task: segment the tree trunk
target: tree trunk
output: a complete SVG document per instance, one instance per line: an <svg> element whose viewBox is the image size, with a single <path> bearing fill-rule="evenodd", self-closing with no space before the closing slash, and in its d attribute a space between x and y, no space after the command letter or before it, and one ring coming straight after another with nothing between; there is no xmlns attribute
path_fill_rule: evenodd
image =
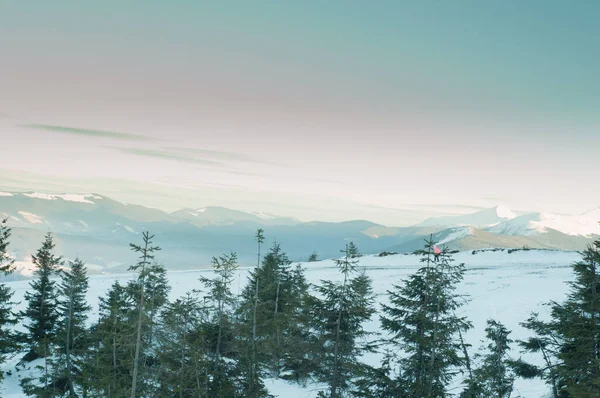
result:
<svg viewBox="0 0 600 398"><path fill-rule="evenodd" d="M77 397L74 389L73 376L72 372L71 363L70 351L72 338L71 337L71 333L73 298L71 292L71 297L69 297L69 304L67 320L66 335L65 359L66 365L67 375L67 379L70 397Z"/></svg>
<svg viewBox="0 0 600 398"><path fill-rule="evenodd" d="M142 260L142 268L140 276L140 292L139 313L137 329L136 345L135 349L134 366L133 372L131 394L131 398L136 398L137 380L139 368L139 360L141 344L142 324L143 319L144 297L145 271L145 267L147 260L148 241L146 238L144 252Z"/></svg>

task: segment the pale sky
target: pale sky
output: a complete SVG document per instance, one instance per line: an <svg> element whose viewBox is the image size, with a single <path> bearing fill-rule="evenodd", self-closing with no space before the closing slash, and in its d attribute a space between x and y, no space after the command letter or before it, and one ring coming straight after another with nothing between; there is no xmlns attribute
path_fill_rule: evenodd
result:
<svg viewBox="0 0 600 398"><path fill-rule="evenodd" d="M2 151L0 158L0 190L27 190L57 192L96 192L120 200L169 210L215 205L314 220L367 219L388 225L408 225L439 214L462 213L501 204L514 209L577 214L600 206L600 155L600 52L598 48L600 3L581 1L456 1L382 2L340 1L267 2L251 2L149 2L6 1L0 13L0 132Z"/></svg>

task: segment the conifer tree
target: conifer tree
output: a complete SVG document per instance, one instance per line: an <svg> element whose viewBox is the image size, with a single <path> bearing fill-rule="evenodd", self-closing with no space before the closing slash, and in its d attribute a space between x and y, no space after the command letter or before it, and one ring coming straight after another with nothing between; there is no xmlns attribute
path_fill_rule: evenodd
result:
<svg viewBox="0 0 600 398"><path fill-rule="evenodd" d="M206 347L202 327L203 309L196 294L188 293L187 295L167 305L162 315L161 321L157 329L158 359L160 370L158 377L159 390L157 392L158 396L181 398L204 397L209 396L206 387L208 383L208 365Z"/></svg>
<svg viewBox="0 0 600 398"><path fill-rule="evenodd" d="M83 371L86 376L85 387L90 396L98 396L114 398L127 398L130 394L133 365L133 360L135 353L135 336L136 304L134 299L127 293L127 289L116 280L113 284L105 297L99 297L99 319L91 331L94 341Z"/></svg>
<svg viewBox="0 0 600 398"><path fill-rule="evenodd" d="M600 397L600 239L588 247L582 254L582 260L572 265L576 280L569 282L571 289L564 303L550 302L551 320L546 322L540 321L534 314L524 325L534 332L535 336L520 344L528 352L538 352L543 355L546 366L534 368L539 376L543 377L551 384L554 396L563 397Z"/></svg>
<svg viewBox="0 0 600 398"><path fill-rule="evenodd" d="M455 311L464 304L464 299L455 292L457 284L463 280L464 264L452 265L453 260L446 247L434 258L434 244L431 238L426 241L424 250L418 252L422 256L421 261L424 265L401 285L395 286L393 291L388 291L390 304L384 305L381 320L382 329L392 335L388 342L396 351L388 354L383 363L383 373L387 376L380 381L385 387L386 392L382 396L440 397L447 395L446 387L458 370L464 363L463 350L459 340L459 333L463 333L472 326L465 318L455 315Z"/></svg>
<svg viewBox="0 0 600 398"><path fill-rule="evenodd" d="M516 376L513 370L513 361L509 358L510 344L514 342L508 337L511 332L502 324L494 320L488 320L486 329L485 330L488 343L485 354L476 356L481 359L481 364L473 373L474 380L470 384L467 389L461 396L471 398L508 398L512 396L514 381Z"/></svg>
<svg viewBox="0 0 600 398"><path fill-rule="evenodd" d="M65 379L69 397L78 397L74 386L82 384L82 366L89 343L89 337L86 322L91 306L87 305L86 296L89 285L85 265L81 260L77 259L69 262L69 270L61 272L62 279L59 289L61 297L59 305L60 322L56 344L59 356L63 362L61 366L64 370L60 373L60 377Z"/></svg>
<svg viewBox="0 0 600 398"><path fill-rule="evenodd" d="M335 261L343 276L342 284L323 280L321 285L315 288L320 297L312 298L313 318L313 327L317 335L318 347L315 351L317 367L317 378L329 385L330 398L337 398L342 396L352 389L353 379L358 377L360 365L357 358L369 347L362 346L359 341L367 335L362 326L374 313L373 303L374 299L370 279L364 272L353 278L351 276L355 272L356 260L351 259L348 245L344 251L344 258Z"/></svg>
<svg viewBox="0 0 600 398"><path fill-rule="evenodd" d="M37 251L36 255L32 255L32 261L36 268L34 274L35 278L30 284L30 290L26 291L24 297L27 302L27 308L22 314L27 320L26 328L29 351L25 358L31 360L38 358L46 358L50 353L50 347L56 333L59 314L57 309L58 301L58 292L56 288L56 281L49 279L56 275L59 268L63 263L62 257L56 256L53 252L55 246L51 234L47 234L41 248Z"/></svg>
<svg viewBox="0 0 600 398"><path fill-rule="evenodd" d="M136 265L130 267L129 270L135 271L139 271L138 281L140 287L140 291L138 303L138 314L136 328L136 334L135 351L132 376L131 394L131 398L135 398L137 391L139 367L140 367L140 355L142 348L142 332L145 319L145 286L148 269L151 264L151 260L154 259L154 252L159 251L161 247L153 246L152 239L155 237L148 232L143 232L143 245L130 244L131 250L139 254L140 256Z"/></svg>
<svg viewBox="0 0 600 398"><path fill-rule="evenodd" d="M314 251L309 255L308 260L308 262L314 262L318 261L318 253L315 251Z"/></svg>
<svg viewBox="0 0 600 398"><path fill-rule="evenodd" d="M205 289L206 297L210 300L211 304L210 312L204 324L203 329L207 339L207 349L210 353L210 365L209 365L206 390L209 397L222 398L236 396L237 382L236 366L233 346L234 326L232 322L235 300L231 287L234 274L238 267L237 256L234 252L217 257L213 257L212 263L215 275L213 279L203 277L199 278Z"/></svg>
<svg viewBox="0 0 600 398"><path fill-rule="evenodd" d="M351 241L348 246L349 257L352 258L358 258L362 257L362 255L359 250L358 246L352 241Z"/></svg>
<svg viewBox="0 0 600 398"><path fill-rule="evenodd" d="M13 303L11 301L13 293L9 287L0 283L0 367L4 364L7 355L16 350L17 346L15 333L12 327L17 324L17 318L12 309ZM0 221L0 274L5 275L10 275L14 270L14 262L10 257L7 251L11 234L11 230L7 225L7 219ZM0 370L0 383L5 375Z"/></svg>

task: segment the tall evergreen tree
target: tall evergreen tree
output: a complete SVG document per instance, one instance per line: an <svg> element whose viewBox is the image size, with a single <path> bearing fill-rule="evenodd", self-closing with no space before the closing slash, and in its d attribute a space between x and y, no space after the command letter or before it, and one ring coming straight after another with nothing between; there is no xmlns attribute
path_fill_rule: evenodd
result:
<svg viewBox="0 0 600 398"><path fill-rule="evenodd" d="M513 369L513 365L514 361L509 358L510 344L514 343L509 337L511 332L502 324L494 320L488 320L486 329L485 330L488 343L485 354L477 356L481 359L481 364L473 373L473 379L469 386L461 395L461 397L468 398L510 398L512 394L514 382L516 376Z"/></svg>
<svg viewBox="0 0 600 398"><path fill-rule="evenodd" d="M53 252L55 246L51 234L47 234L41 248L37 251L36 255L32 255L32 261L36 269L34 273L35 278L30 284L30 290L26 291L24 297L27 303L27 308L22 314L27 320L26 328L28 332L26 336L30 352L26 355L26 360L32 360L40 357L44 358L50 355L50 347L56 333L59 316L57 307L58 303L58 292L56 288L56 282L49 278L55 276L63 262L62 257L56 256Z"/></svg>
<svg viewBox="0 0 600 398"><path fill-rule="evenodd" d="M187 295L166 306L157 329L158 359L160 370L158 377L159 390L157 392L158 396L182 398L203 397L208 397L208 364L205 338L202 327L204 311L196 294L188 293Z"/></svg>
<svg viewBox="0 0 600 398"><path fill-rule="evenodd" d="M315 288L320 297L313 298L313 327L317 335L318 347L317 357L318 361L317 376L319 380L328 384L330 391L330 398L336 398L344 396L352 388L353 380L358 377L360 365L357 358L368 348L360 344L360 340L367 334L363 328L363 323L369 319L375 311L373 305L374 299L370 279L364 272L353 278L352 274L356 271L356 260L351 259L348 245L344 251L345 257L335 261L343 277L342 284L323 280L321 285Z"/></svg>
<svg viewBox="0 0 600 398"><path fill-rule="evenodd" d="M551 320L547 322L540 321L534 314L524 325L537 334L520 344L528 351L541 353L546 364L544 368L537 368L538 374L550 382L555 396L564 397L596 397L600 395L600 239L588 247L582 254L582 260L572 265L576 280L569 282L571 289L564 303L550 302Z"/></svg>
<svg viewBox="0 0 600 398"><path fill-rule="evenodd" d="M78 397L74 386L83 384L82 377L82 362L84 361L89 342L88 330L86 324L88 313L91 309L86 300L89 283L84 262L77 259L69 262L69 270L61 273L62 279L59 289L61 297L59 304L60 320L56 344L58 354L62 361L60 377L65 379L69 397Z"/></svg>
<svg viewBox="0 0 600 398"><path fill-rule="evenodd" d="M6 357L9 353L13 352L17 349L16 336L12 326L17 325L17 318L12 309L14 303L11 302L13 294L12 290L4 284L0 284L0 367L4 364ZM10 257L8 253L8 247L11 234L11 230L7 224L7 219L0 221L0 274L6 276L11 274L14 270L14 262ZM0 381L1 383L5 374L0 370Z"/></svg>
<svg viewBox="0 0 600 398"><path fill-rule="evenodd" d="M456 285L462 281L464 272L464 264L452 265L453 260L446 247L439 254L434 256L434 244L431 238L426 241L424 250L419 251L424 266L406 280L402 285L394 286L394 290L388 292L390 304L384 305L381 319L382 329L392 335L388 342L397 351L389 353L383 364L383 372L387 378L382 378L386 393L381 396L409 396L429 398L447 396L447 386L464 362L462 346L459 342L459 333L465 333L471 326L466 318L457 316L455 312L464 304L463 298L456 293Z"/></svg>
<svg viewBox="0 0 600 398"><path fill-rule="evenodd" d="M236 354L234 348L234 325L232 321L235 302L235 298L231 290L231 284L238 266L236 253L232 253L213 258L212 263L215 275L213 279L203 277L199 278L205 288L206 298L210 299L211 305L210 312L203 326L207 341L207 350L211 353L208 374L207 396L218 398L232 397L237 395L238 383L235 358Z"/></svg>
<svg viewBox="0 0 600 398"><path fill-rule="evenodd" d="M153 238L155 237L148 232L143 232L143 245L130 244L131 250L139 254L139 258L137 263L128 269L139 272L138 280L140 288L138 307L138 318L136 326L136 334L135 351L132 376L131 394L131 398L136 398L138 382L138 376L140 365L140 356L142 348L142 332L145 319L145 288L147 273L153 259L155 252L161 249L157 246L153 246Z"/></svg>
<svg viewBox="0 0 600 398"><path fill-rule="evenodd" d="M94 340L91 350L85 363L83 372L86 376L85 389L90 397L99 396L113 398L127 398L130 394L135 348L136 326L135 322L137 318L136 303L133 298L127 293L127 289L116 280L113 284L105 297L99 297L99 319L92 329L91 333Z"/></svg>

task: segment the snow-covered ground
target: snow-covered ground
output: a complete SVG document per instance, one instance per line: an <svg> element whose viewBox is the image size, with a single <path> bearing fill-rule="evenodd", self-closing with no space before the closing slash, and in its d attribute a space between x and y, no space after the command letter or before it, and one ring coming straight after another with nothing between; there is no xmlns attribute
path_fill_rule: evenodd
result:
<svg viewBox="0 0 600 398"><path fill-rule="evenodd" d="M465 338L473 345L473 352L479 348L483 339L486 320L492 318L501 322L513 331L511 338L516 339L525 338L528 332L518 324L527 318L532 311L547 314L547 308L541 304L553 300L563 300L568 290L566 282L572 279L571 264L579 259L579 254L572 252L544 251L534 250L509 253L505 251L461 252L453 256L457 261L465 263L467 271L459 292L470 296L470 300L464 308L464 313L473 323L474 327ZM386 292L420 267L418 256L401 254L384 257L364 256L358 265L365 268L373 280L373 285L379 304L386 301ZM211 273L210 269L190 271L173 271L168 274L172 286L171 297L176 298L193 289L202 288L197 277ZM308 398L316 397L320 386L314 385L303 388L278 380L271 380L266 383L274 396ZM96 319L98 297L106 292L115 279L126 281L133 276L126 274L92 276L87 300L95 306L91 318ZM303 264L309 282L316 283L323 279L338 280L340 276L332 260ZM544 397L549 390L541 380L527 381L517 379L515 396L530 398ZM0 395L6 398L23 397L18 382L23 372L14 372L14 359L5 370L12 370L12 375L6 377ZM24 308L23 296L29 285L28 280L7 283L15 292L14 301L20 302L18 309ZM242 290L249 269L239 269L233 291ZM379 320L376 315L366 327L371 331L379 331ZM376 365L379 359L377 355L369 355L364 358L365 362ZM519 352L514 350L513 357L519 357Z"/></svg>

